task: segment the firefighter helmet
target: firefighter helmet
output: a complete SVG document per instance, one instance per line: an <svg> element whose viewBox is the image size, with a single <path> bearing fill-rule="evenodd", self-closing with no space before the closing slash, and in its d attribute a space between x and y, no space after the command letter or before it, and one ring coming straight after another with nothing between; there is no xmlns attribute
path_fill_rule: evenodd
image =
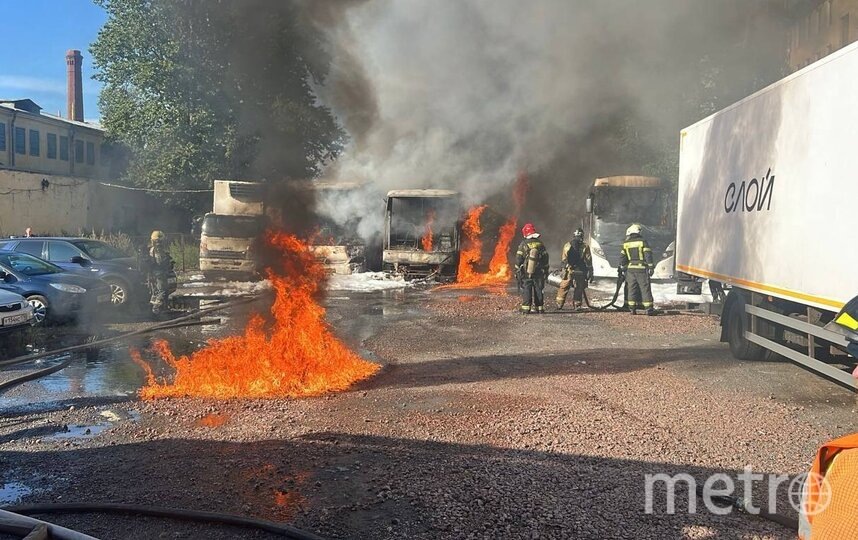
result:
<svg viewBox="0 0 858 540"><path fill-rule="evenodd" d="M526 237L536 233L536 230L532 223L526 223L522 228L521 232L524 237Z"/></svg>
<svg viewBox="0 0 858 540"><path fill-rule="evenodd" d="M150 239L152 243L158 243L163 241L165 237L164 233L160 230L156 230L151 233Z"/></svg>
<svg viewBox="0 0 858 540"><path fill-rule="evenodd" d="M642 228L640 224L635 223L629 226L626 231L626 235L629 236L635 234L641 234Z"/></svg>
<svg viewBox="0 0 858 540"><path fill-rule="evenodd" d="M583 239L584 235L584 232L582 228L580 227L574 231L574 237Z"/></svg>

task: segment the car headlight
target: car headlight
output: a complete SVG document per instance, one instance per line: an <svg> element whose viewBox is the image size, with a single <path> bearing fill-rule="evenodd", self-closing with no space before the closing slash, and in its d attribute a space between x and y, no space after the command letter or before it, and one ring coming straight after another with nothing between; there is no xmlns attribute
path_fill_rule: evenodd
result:
<svg viewBox="0 0 858 540"><path fill-rule="evenodd" d="M605 258L605 253L600 247L596 246L592 248L592 252L596 255L602 258Z"/></svg>
<svg viewBox="0 0 858 540"><path fill-rule="evenodd" d="M666 259L671 257L674 255L675 247L675 242L672 242L665 250L662 254L662 259Z"/></svg>
<svg viewBox="0 0 858 540"><path fill-rule="evenodd" d="M60 283L49 283L51 287L64 292L77 294L81 294L86 292L85 288L75 285Z"/></svg>

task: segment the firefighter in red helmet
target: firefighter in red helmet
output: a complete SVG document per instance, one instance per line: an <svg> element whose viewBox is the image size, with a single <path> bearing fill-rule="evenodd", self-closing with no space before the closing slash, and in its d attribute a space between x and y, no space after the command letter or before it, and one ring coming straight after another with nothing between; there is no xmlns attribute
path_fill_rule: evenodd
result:
<svg viewBox="0 0 858 540"><path fill-rule="evenodd" d="M544 314L544 296L543 292L549 269L549 254L537 231L531 223L526 223L521 230L523 239L516 253L516 277L519 283L522 297L520 309L521 314L533 313Z"/></svg>

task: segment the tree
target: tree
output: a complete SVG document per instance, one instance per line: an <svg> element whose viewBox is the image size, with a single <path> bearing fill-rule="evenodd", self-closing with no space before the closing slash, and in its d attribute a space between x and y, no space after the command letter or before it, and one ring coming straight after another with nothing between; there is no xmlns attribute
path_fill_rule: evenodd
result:
<svg viewBox="0 0 858 540"><path fill-rule="evenodd" d="M100 97L102 120L110 139L129 147L129 160L124 179L133 185L162 189L205 189L217 178L281 179L314 177L324 163L340 153L346 137L328 109L318 103L313 88L325 79L329 62L323 37L313 25L307 24L297 2L181 0L95 0L108 12L108 19L90 50L97 69L96 78L105 84ZM189 204L189 198L171 195L169 202Z"/></svg>

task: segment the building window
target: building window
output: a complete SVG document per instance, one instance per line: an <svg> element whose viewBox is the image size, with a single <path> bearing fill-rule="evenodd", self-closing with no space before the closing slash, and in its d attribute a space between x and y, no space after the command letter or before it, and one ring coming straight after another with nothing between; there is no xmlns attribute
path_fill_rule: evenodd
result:
<svg viewBox="0 0 858 540"><path fill-rule="evenodd" d="M30 149L30 156L40 156L40 132L37 130L32 130L32 128L29 132L30 141L29 139Z"/></svg>
<svg viewBox="0 0 858 540"><path fill-rule="evenodd" d="M15 153L20 154L26 154L26 132L25 128L20 127L16 127L15 130L14 137Z"/></svg>
<svg viewBox="0 0 858 540"><path fill-rule="evenodd" d="M47 133L47 155L46 155L48 159L57 159L57 138L56 134L51 133Z"/></svg>
<svg viewBox="0 0 858 540"><path fill-rule="evenodd" d="M844 47L850 43L850 28L849 13L841 17L841 46Z"/></svg>
<svg viewBox="0 0 858 540"><path fill-rule="evenodd" d="M84 163L84 142L81 140L75 140L74 149L75 159L75 163Z"/></svg>
<svg viewBox="0 0 858 540"><path fill-rule="evenodd" d="M86 142L86 161L87 165L95 165L95 147L93 142Z"/></svg>
<svg viewBox="0 0 858 540"><path fill-rule="evenodd" d="M6 124L1 122L0 123L0 151L6 151Z"/></svg>
<svg viewBox="0 0 858 540"><path fill-rule="evenodd" d="M69 161L69 140L67 136L59 136L59 151L60 159L64 161Z"/></svg>

